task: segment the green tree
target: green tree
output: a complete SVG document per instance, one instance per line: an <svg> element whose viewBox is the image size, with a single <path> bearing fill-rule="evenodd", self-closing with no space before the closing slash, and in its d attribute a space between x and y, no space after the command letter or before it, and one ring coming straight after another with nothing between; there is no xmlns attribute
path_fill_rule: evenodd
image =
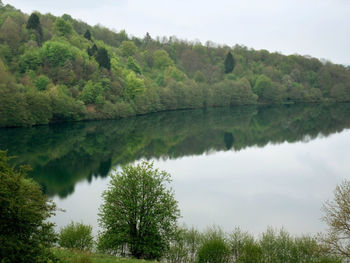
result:
<svg viewBox="0 0 350 263"><path fill-rule="evenodd" d="M35 71L42 63L42 58L40 54L40 50L38 49L30 48L32 49L27 50L24 54L19 57L19 71L22 73L24 73L29 70L33 70Z"/></svg>
<svg viewBox="0 0 350 263"><path fill-rule="evenodd" d="M48 77L44 75L41 75L36 79L35 84L36 88L40 91L42 91L46 90L50 80L49 79Z"/></svg>
<svg viewBox="0 0 350 263"><path fill-rule="evenodd" d="M38 44L40 45L42 42L43 38L43 34L41 25L39 16L35 13L32 13L27 22L26 28L30 30L34 30L34 31L36 38Z"/></svg>
<svg viewBox="0 0 350 263"><path fill-rule="evenodd" d="M228 53L224 61L225 73L227 74L232 72L235 66L235 62L233 57L231 53L232 52L228 52Z"/></svg>
<svg viewBox="0 0 350 263"><path fill-rule="evenodd" d="M93 83L91 80L87 82L82 91L80 95L80 99L86 104L93 104L97 103L97 98L100 96L102 96L103 88L101 84L102 83Z"/></svg>
<svg viewBox="0 0 350 263"><path fill-rule="evenodd" d="M91 41L91 33L89 29L88 28L84 34L84 37L89 40Z"/></svg>
<svg viewBox="0 0 350 263"><path fill-rule="evenodd" d="M173 65L174 63L165 50L157 50L156 52L155 50L153 57L154 55L154 66L158 69L164 70L165 69L169 66Z"/></svg>
<svg viewBox="0 0 350 263"><path fill-rule="evenodd" d="M120 47L122 55L126 57L128 57L132 56L137 52L137 48L134 42L132 41L123 41Z"/></svg>
<svg viewBox="0 0 350 263"><path fill-rule="evenodd" d="M61 36L67 36L72 33L73 30L72 26L70 22L66 21L62 18L57 18L55 22L55 26L58 32Z"/></svg>
<svg viewBox="0 0 350 263"><path fill-rule="evenodd" d="M92 228L93 227L89 225L85 225L81 223L77 223L71 222L71 223L61 229L60 230L58 238L58 244L62 247L72 249L87 250L91 250L93 246Z"/></svg>
<svg viewBox="0 0 350 263"><path fill-rule="evenodd" d="M125 87L123 95L125 98L130 100L135 98L136 96L141 94L144 93L145 89L145 85L143 79L137 77L135 73L133 72L131 72L127 75L126 80L126 87Z"/></svg>
<svg viewBox="0 0 350 263"><path fill-rule="evenodd" d="M141 74L141 69L137 62L135 61L133 57L128 57L127 65L129 69L133 70L135 73L140 74Z"/></svg>
<svg viewBox="0 0 350 263"><path fill-rule="evenodd" d="M272 87L272 82L270 78L264 75L260 75L257 79L256 81L253 89L255 94L256 94L259 96L259 100L263 100L266 99L266 94Z"/></svg>
<svg viewBox="0 0 350 263"><path fill-rule="evenodd" d="M73 59L73 55L70 47L69 44L60 42L52 41L46 41L41 49L41 53L43 61L48 62L49 66L55 67L58 66L63 66L67 60Z"/></svg>
<svg viewBox="0 0 350 263"><path fill-rule="evenodd" d="M170 181L170 175L164 171L160 171L154 168L152 163L143 162L135 166L125 166L122 171L112 175L108 190L103 193L104 202L100 209L100 217L99 221L103 231L99 241L99 247L114 252L121 252L123 246L128 248L133 256L137 258L154 259L160 259L169 246L170 241L176 232L176 223L179 216L179 211L177 202L174 198L174 191L166 186Z"/></svg>
<svg viewBox="0 0 350 263"><path fill-rule="evenodd" d="M32 180L26 178L26 171L28 171L28 167L22 167L18 170L13 168L8 164L10 159L5 151L0 151L0 245L0 262L48 262L50 255L49 249L55 240L55 236L53 227L53 223L48 222L47 219L54 214L55 208L55 204L43 196L39 185Z"/></svg>
<svg viewBox="0 0 350 263"><path fill-rule="evenodd" d="M111 67L110 58L106 49L104 48L100 48L97 50L96 57L95 56L96 60L99 63L100 67L103 67L109 70L110 70Z"/></svg>
<svg viewBox="0 0 350 263"><path fill-rule="evenodd" d="M26 28L29 29L34 30L34 31L36 34L37 43L40 44L41 44L43 36L42 28L40 23L40 19L38 15L36 13L32 13L27 22Z"/></svg>

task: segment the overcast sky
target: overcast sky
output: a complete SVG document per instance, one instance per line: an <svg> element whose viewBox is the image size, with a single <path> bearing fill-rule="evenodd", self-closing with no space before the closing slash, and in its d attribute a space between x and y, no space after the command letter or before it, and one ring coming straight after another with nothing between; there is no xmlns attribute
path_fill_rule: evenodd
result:
<svg viewBox="0 0 350 263"><path fill-rule="evenodd" d="M335 63L350 65L350 0L218 0L214 1L202 0L179 0L175 1L157 0L142 1L138 0L46 0L2 0L6 4L10 4L25 12L30 13L35 10L45 13L49 12L55 15L69 14L92 25L101 24L109 28L118 30L125 29L127 33L135 36L142 37L148 32L154 37L159 36L176 36L182 39L193 40L199 40L204 44L208 39L219 44L225 44L232 46L239 44L256 49L266 49L270 51L277 51L287 55L296 53L330 60Z"/></svg>

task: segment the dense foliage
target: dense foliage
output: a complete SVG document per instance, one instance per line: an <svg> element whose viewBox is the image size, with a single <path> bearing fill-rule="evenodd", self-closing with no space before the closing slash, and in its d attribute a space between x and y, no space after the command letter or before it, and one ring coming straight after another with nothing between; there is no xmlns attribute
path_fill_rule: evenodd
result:
<svg viewBox="0 0 350 263"><path fill-rule="evenodd" d="M88 225L84 225L83 223L77 223L71 222L71 223L61 229L60 229L58 237L58 243L60 247L72 249L85 250L91 250L94 244L93 240L92 231L92 226Z"/></svg>
<svg viewBox="0 0 350 263"><path fill-rule="evenodd" d="M350 68L313 58L297 55L286 56L264 50L258 51L237 45L233 47L217 45L211 42L204 43L183 41L174 37L153 39L148 33L143 39L128 36L125 31L115 32L101 26L90 26L66 14L61 17L56 17L50 14L33 13L29 16L9 5L0 4L0 127L45 124L50 122L89 119L109 119L166 110L263 103L283 103L333 101L350 101Z"/></svg>
<svg viewBox="0 0 350 263"><path fill-rule="evenodd" d="M224 233L218 226L210 229L203 233L193 229L182 229L179 233L179 237L173 242L170 250L166 257L169 262L174 263L180 262L189 263L201 262L212 263L274 263L278 262L289 263L339 263L343 262L341 258L328 253L323 244L315 238L307 236L298 237L294 237L284 230L277 232L272 229L268 229L257 238L247 232L243 232L238 228L229 233Z"/></svg>
<svg viewBox="0 0 350 263"><path fill-rule="evenodd" d="M55 236L52 223L46 221L52 215L55 210L55 205L44 197L38 184L32 180L26 178L26 167L22 167L19 171L14 169L9 165L9 158L6 152L0 150L0 245L0 261L4 263L11 262L25 262L27 263L48 262L51 256L49 249L55 240Z"/></svg>
<svg viewBox="0 0 350 263"><path fill-rule="evenodd" d="M177 220L179 216L179 210L172 189L167 188L167 184L171 181L168 173L154 169L152 163L143 162L135 166L125 166L122 171L111 176L109 188L103 194L104 202L101 207L100 212L100 224L103 230L99 240L99 250L117 253L129 253L136 258L153 259L160 259L169 246L170 241L175 233Z"/></svg>

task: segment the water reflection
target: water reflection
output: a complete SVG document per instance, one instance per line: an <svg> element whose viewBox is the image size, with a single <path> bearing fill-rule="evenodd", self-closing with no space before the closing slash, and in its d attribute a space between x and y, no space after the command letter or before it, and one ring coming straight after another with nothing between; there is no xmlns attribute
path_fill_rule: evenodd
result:
<svg viewBox="0 0 350 263"><path fill-rule="evenodd" d="M327 136L350 127L350 104L341 104L337 105L299 105L264 107L259 108L251 107L222 108L188 111L166 112L115 121L87 122L43 126L31 128L5 129L0 130L0 149L9 149L9 155L17 155L16 164L29 163L34 169L31 176L43 186L44 192L51 196L67 197L73 193L77 182L84 180L90 182L94 178L101 178L106 177L112 167L132 162L141 158L150 159L174 159L185 156L200 155L204 153L222 151L238 151L252 146L265 147L269 142L273 144L287 142L309 141L320 135Z"/></svg>

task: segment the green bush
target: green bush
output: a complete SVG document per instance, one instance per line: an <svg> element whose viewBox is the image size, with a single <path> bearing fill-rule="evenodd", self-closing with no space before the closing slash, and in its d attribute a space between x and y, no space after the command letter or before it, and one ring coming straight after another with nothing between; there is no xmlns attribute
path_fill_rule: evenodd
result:
<svg viewBox="0 0 350 263"><path fill-rule="evenodd" d="M41 75L36 79L35 84L36 88L40 91L42 91L46 90L48 85L50 81L48 77L44 75Z"/></svg>
<svg viewBox="0 0 350 263"><path fill-rule="evenodd" d="M59 236L58 243L61 247L73 249L86 250L91 250L93 246L92 227L89 225L85 225L81 223L77 223L71 222L71 223L60 230Z"/></svg>
<svg viewBox="0 0 350 263"><path fill-rule="evenodd" d="M229 248L225 241L221 238L215 237L214 238L206 240L200 248L199 247L197 258L198 259L198 263L224 263L229 262L229 258L230 252Z"/></svg>

